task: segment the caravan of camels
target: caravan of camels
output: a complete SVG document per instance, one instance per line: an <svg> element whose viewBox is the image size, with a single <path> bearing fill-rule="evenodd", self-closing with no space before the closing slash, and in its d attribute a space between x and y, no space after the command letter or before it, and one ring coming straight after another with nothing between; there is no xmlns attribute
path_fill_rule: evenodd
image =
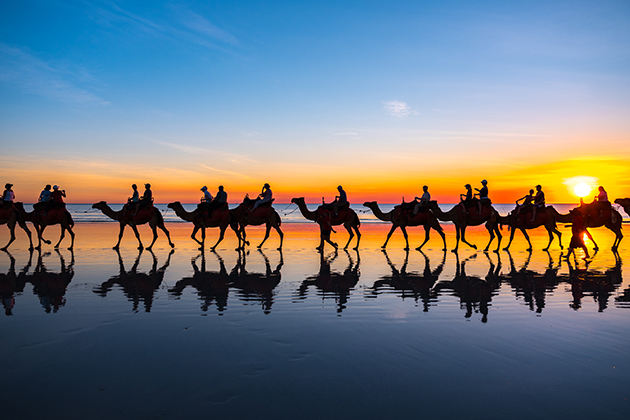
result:
<svg viewBox="0 0 630 420"><path fill-rule="evenodd" d="M545 250L549 249L556 234L561 249L564 249L557 223L571 224L573 236L569 246L569 254L576 248L585 248L582 237L586 234L592 239L587 228L606 227L616 234L612 249L616 251L622 239L622 216L611 204L603 187L599 187L599 194L592 203L582 203L567 214L561 214L552 206L545 203L544 193L539 185L527 195L516 201L516 208L505 216L499 215L488 196L487 181L483 180L481 188L474 195L469 184L465 186L467 192L460 195L460 202L446 213L431 199L427 185L423 187L424 194L410 202L403 202L384 214L376 201L364 202L364 206L371 210L376 218L392 224L382 248L386 248L394 231L400 227L405 239L405 250L409 249L407 227L423 226L425 233L424 241L417 249L421 249L429 240L431 228L442 238L443 249L447 250L445 233L439 222L451 222L455 226L456 242L453 252L457 252L460 241L474 249L476 245L469 243L465 236L467 227L485 225L491 238L483 251L488 251L496 236L498 242L494 253L499 251L502 237L501 228L508 225L510 239L504 250L509 249L517 229L522 232L531 251L532 247L527 231L543 226L548 232L549 242ZM284 236L279 213L273 207L274 198L269 184L265 184L260 195L255 199L246 198L235 208L228 208L227 194L221 185L214 198L205 186L201 189L204 195L196 209L189 213L179 201L167 204L182 220L193 223L192 239L204 250L205 244L206 228L219 228L220 233L217 242L209 249L214 250L223 240L228 226L234 231L238 239L238 249L244 249L249 243L246 238L246 226L265 226L266 233L258 248L262 247L269 237L272 228L276 230L280 238L278 250L282 248ZM61 235L54 248L59 248L67 230L71 238L70 250L74 245L73 219L64 204L65 191L49 185L42 191L33 211L27 212L21 202L16 202L12 184L7 183L0 207L0 224L7 224L11 235L8 243L1 249L6 250L16 238L15 229L17 224L28 234L30 249L34 248L31 232L25 222L31 222L36 230L38 243L36 248L41 248L41 242L50 243L42 237L46 226L61 224ZM92 208L100 210L103 214L119 223L119 237L114 249L118 249L126 226L130 226L138 241L138 249L144 248L137 226L148 223L153 233L151 244L146 248L151 250L158 237L157 228L161 229L167 237L170 247L174 246L160 210L153 205L153 196L150 184L145 184L145 191L141 197L134 183L132 196L120 210L114 210L104 201L93 204ZM323 203L314 210L309 209L303 197L292 199L305 219L319 223L321 240L317 249L321 251L326 241L336 249L337 245L329 237L335 226L343 225L350 235L343 249L349 248L355 234L357 238L355 249L359 248L361 234L359 230L361 222L356 212L351 208L345 191L339 186L339 194L332 203ZM630 216L630 197L614 200ZM201 230L201 241L196 237ZM593 241L596 250L598 245Z"/></svg>

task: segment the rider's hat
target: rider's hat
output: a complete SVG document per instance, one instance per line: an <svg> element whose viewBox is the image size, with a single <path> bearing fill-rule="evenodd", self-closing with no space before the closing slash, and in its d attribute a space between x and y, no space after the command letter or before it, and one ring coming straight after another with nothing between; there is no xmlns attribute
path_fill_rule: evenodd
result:
<svg viewBox="0 0 630 420"><path fill-rule="evenodd" d="M145 184L145 188L150 188L151 186L151 184L147 183Z"/></svg>
<svg viewBox="0 0 630 420"><path fill-rule="evenodd" d="M485 179L480 182L483 184L487 184L487 179L486 181Z"/></svg>
<svg viewBox="0 0 630 420"><path fill-rule="evenodd" d="M54 190L55 188L55 190L59 188L59 186L58 185L54 185L53 188Z"/></svg>
<svg viewBox="0 0 630 420"><path fill-rule="evenodd" d="M8 184L5 184L5 188L8 189L12 187L14 185L10 183L6 183Z"/></svg>
<svg viewBox="0 0 630 420"><path fill-rule="evenodd" d="M264 187L269 188L270 188L270 186L267 182L266 184L265 182Z"/></svg>
<svg viewBox="0 0 630 420"><path fill-rule="evenodd" d="M202 191L206 191L207 190L207 186L203 186L200 190Z"/></svg>

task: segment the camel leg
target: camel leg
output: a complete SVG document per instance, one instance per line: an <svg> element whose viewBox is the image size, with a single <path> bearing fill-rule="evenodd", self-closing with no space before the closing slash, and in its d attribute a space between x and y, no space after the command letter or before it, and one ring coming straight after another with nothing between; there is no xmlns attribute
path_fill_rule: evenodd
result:
<svg viewBox="0 0 630 420"><path fill-rule="evenodd" d="M507 245L503 250L505 251L509 251L509 247L510 247L512 242L514 238L516 229L514 228L512 228L510 233L510 237L509 241Z"/></svg>
<svg viewBox="0 0 630 420"><path fill-rule="evenodd" d="M476 250L477 249L476 245L472 244L469 243L465 238L465 234L466 226L462 226L464 227L461 227L461 241L466 244L472 248ZM491 240L492 242L493 237L492 235ZM488 245L489 247L489 244ZM486 249L487 251L487 248Z"/></svg>
<svg viewBox="0 0 630 420"><path fill-rule="evenodd" d="M213 252L215 249L218 245L224 239L225 231L227 228L227 226L222 226L224 227L220 227L220 234L218 239L214 246L210 248ZM205 237L205 229L204 227L203 231L204 239Z"/></svg>
<svg viewBox="0 0 630 420"><path fill-rule="evenodd" d="M280 244L277 250L282 250L284 234L283 233L281 230L279 225L275 225L274 227L278 234L279 234L280 240Z"/></svg>
<svg viewBox="0 0 630 420"><path fill-rule="evenodd" d="M559 245L562 251L563 247L561 240L562 233L556 228L554 228L553 231L558 237L559 243Z"/></svg>
<svg viewBox="0 0 630 420"><path fill-rule="evenodd" d="M390 239L390 238L398 226L394 224L391 228L388 234L385 242L382 246L381 248L385 249L387 245ZM405 249L408 249L408 244L407 242L407 248ZM402 227L401 228L402 230Z"/></svg>
<svg viewBox="0 0 630 420"><path fill-rule="evenodd" d="M457 253L460 240L460 227L456 225L455 227L456 233L456 246L452 251L453 253Z"/></svg>
<svg viewBox="0 0 630 420"><path fill-rule="evenodd" d="M552 243L554 238L553 235L553 231L548 229L547 231L549 236L549 242L546 248L543 248L543 251L548 251Z"/></svg>
<svg viewBox="0 0 630 420"><path fill-rule="evenodd" d="M120 224L119 229L118 241L114 247L113 248L114 250L118 250L123 236L125 226L124 224Z"/></svg>
<svg viewBox="0 0 630 420"><path fill-rule="evenodd" d="M27 227L25 220L24 222L23 220L18 222L21 228L27 233L29 240L30 245L29 246L29 250L33 250L32 235L30 229L28 229L28 225Z"/></svg>
<svg viewBox="0 0 630 420"><path fill-rule="evenodd" d="M523 235L527 241L529 246L526 250L526 251L531 252L533 249L528 233L527 233L525 228L522 228L520 229L523 234Z"/></svg>
<svg viewBox="0 0 630 420"><path fill-rule="evenodd" d="M595 251L599 250L599 248L594 239L588 230L585 229L584 231L589 239L593 242Z"/></svg>
<svg viewBox="0 0 630 420"><path fill-rule="evenodd" d="M137 226L134 224L130 224L131 227L138 241L139 245L137 249L141 250L145 248L144 247L141 241L139 232L138 231Z"/></svg>
<svg viewBox="0 0 630 420"><path fill-rule="evenodd" d="M262 241L258 246L257 248L260 249L269 237L271 226L268 222L266 225L266 232L264 237Z"/></svg>
<svg viewBox="0 0 630 420"><path fill-rule="evenodd" d="M425 238L423 243L417 248L415 249L420 250L421 250L423 246L427 243L430 237L430 228L428 224L426 225L424 225L425 234Z"/></svg>
<svg viewBox="0 0 630 420"><path fill-rule="evenodd" d="M348 241L344 247L343 249L346 250L348 247L351 241L354 236L354 234L352 231L351 227L346 224L344 224L344 226L348 232L349 233L349 237Z"/></svg>
<svg viewBox="0 0 630 420"><path fill-rule="evenodd" d="M492 228L489 228L486 224L486 229L487 229L490 236L490 239L487 245L484 249L484 252L487 252L491 244L495 237L495 235Z"/></svg>
<svg viewBox="0 0 630 420"><path fill-rule="evenodd" d="M151 243L147 248L148 251L151 251L153 246L157 239L158 238L157 227L156 225L153 225L149 227L151 227L153 234L153 238ZM169 241L170 243L170 240Z"/></svg>
<svg viewBox="0 0 630 420"><path fill-rule="evenodd" d="M493 251L498 254L500 249L501 239L502 241L502 235L497 224L495 224L493 228L496 234L497 238L497 248Z"/></svg>
<svg viewBox="0 0 630 420"><path fill-rule="evenodd" d="M65 232L66 230L65 226L61 225L61 232L59 240L55 246L54 247L55 251L56 250L59 248L60 244L65 236Z"/></svg>
<svg viewBox="0 0 630 420"><path fill-rule="evenodd" d="M248 244L246 240L246 232L244 226L241 226L239 229L241 233L240 232L239 242L239 246L237 249L237 251L242 249L243 250L244 250L246 245ZM241 242L242 239L242 244Z"/></svg>
<svg viewBox="0 0 630 420"><path fill-rule="evenodd" d="M158 225L158 226L165 234L171 248L174 248L175 245L173 244L171 240L169 231L168 231L163 222ZM154 228L154 234L155 232L154 239L154 243L156 238L157 240L157 233Z"/></svg>
<svg viewBox="0 0 630 420"><path fill-rule="evenodd" d="M41 243L43 239L45 243L49 243L49 241L44 240L43 237L43 233L45 229L46 225L42 225L40 230L38 232L39 245L38 245L37 249L41 249Z"/></svg>
<svg viewBox="0 0 630 420"><path fill-rule="evenodd" d="M69 234L70 234L71 238L71 244L68 250L72 250L74 246L75 235L71 227L69 226L65 229L67 229Z"/></svg>
<svg viewBox="0 0 630 420"><path fill-rule="evenodd" d="M0 249L3 251L6 251L9 246L14 242L16 238L15 233L15 221L11 222L10 222L7 224L10 231L10 239L6 246Z"/></svg>
<svg viewBox="0 0 630 420"><path fill-rule="evenodd" d="M191 238L200 245L202 251L204 247L205 235L205 228L203 228L203 229L196 225L195 224L193 230L191 234ZM196 237L197 232L201 229L202 229L202 241L199 241Z"/></svg>
<svg viewBox="0 0 630 420"><path fill-rule="evenodd" d="M357 244L355 248L352 249L357 250L358 251L361 238L361 234L358 227L356 226L354 226L354 229L356 233L357 239Z"/></svg>

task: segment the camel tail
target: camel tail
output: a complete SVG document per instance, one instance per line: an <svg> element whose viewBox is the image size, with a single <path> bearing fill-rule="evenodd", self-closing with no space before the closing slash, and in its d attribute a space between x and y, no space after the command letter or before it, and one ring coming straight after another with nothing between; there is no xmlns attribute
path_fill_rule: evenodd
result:
<svg viewBox="0 0 630 420"><path fill-rule="evenodd" d="M69 225L71 228L74 227L74 221L69 211L66 210L67 218L68 216L68 221Z"/></svg>

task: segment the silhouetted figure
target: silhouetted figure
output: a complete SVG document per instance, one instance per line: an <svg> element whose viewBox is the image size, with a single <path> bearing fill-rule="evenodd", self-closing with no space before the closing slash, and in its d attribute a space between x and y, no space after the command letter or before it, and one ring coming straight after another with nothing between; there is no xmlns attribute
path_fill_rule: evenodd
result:
<svg viewBox="0 0 630 420"><path fill-rule="evenodd" d="M139 200L139 193L136 184L132 184L132 196L127 198L127 202L124 206L122 211L126 214L132 211L135 213Z"/></svg>
<svg viewBox="0 0 630 420"><path fill-rule="evenodd" d="M592 270L589 269L588 263L585 268L573 267L570 261L567 261L569 269L568 281L571 285L571 291L573 299L569 306L575 310L581 309L582 303L582 298L590 295L598 305L598 312L602 312L607 308L610 297L622 283L622 270L621 259L615 251L615 257L616 263L614 267L603 272Z"/></svg>
<svg viewBox="0 0 630 420"><path fill-rule="evenodd" d="M2 206L6 208L12 206L15 199L15 195L12 189L13 184L9 183L8 183L6 184L5 185L5 190L3 191L2 198Z"/></svg>
<svg viewBox="0 0 630 420"><path fill-rule="evenodd" d="M463 214L467 215L468 213L467 209L471 204L472 206L474 196L473 195L472 188L470 184L465 184L466 193L462 194L460 194L460 204L462 211Z"/></svg>
<svg viewBox="0 0 630 420"><path fill-rule="evenodd" d="M572 227L572 236L566 256L564 258L568 260L571 254L575 254L574 253L575 248L581 248L584 250L585 256L583 259L589 258L589 253L584 241L583 237L586 232L583 220L581 211L578 209L574 209L570 211L573 216Z"/></svg>
<svg viewBox="0 0 630 420"><path fill-rule="evenodd" d="M138 312L140 302L144 302L145 312L150 312L152 305L155 292L159 287L163 280L165 272L170 264L170 259L175 250L171 250L163 266L158 269L158 260L154 253L150 251L153 261L152 267L148 273L139 272L137 271L143 251L140 250L132 267L129 271L125 270L123 259L118 249L116 249L119 265L119 274L110 278L110 279L93 289L93 292L105 298L115 285L119 285L127 297L129 301L133 302L133 312Z"/></svg>
<svg viewBox="0 0 630 420"><path fill-rule="evenodd" d="M332 208L334 217L338 217L339 210L340 208L344 208L349 206L349 204L346 193L341 185L340 184L337 188L339 195L334 197L336 198L335 199L332 204Z"/></svg>
<svg viewBox="0 0 630 420"><path fill-rule="evenodd" d="M534 190L530 189L528 194L516 200L515 204L516 204L516 213L517 217L521 212L527 213L532 207L534 199ZM518 203L523 199L523 203Z"/></svg>
<svg viewBox="0 0 630 420"><path fill-rule="evenodd" d="M331 241L330 236L331 232L335 232L332 226L332 215L330 211L326 209L318 213L318 222L320 229L320 244L316 249L323 253L324 246L324 242L327 242L336 249L338 248L337 244Z"/></svg>
<svg viewBox="0 0 630 420"><path fill-rule="evenodd" d="M350 254L345 250L349 263L343 273L331 270L331 265L338 256L336 250L332 256L325 256L324 253L320 253L320 268L317 275L309 277L302 282L297 292L297 297L301 300L306 299L306 297L309 286L315 286L318 290L318 294L323 300L329 298L334 298L337 303L337 313L341 314L346 307L349 296L351 292L358 282L360 277L360 273L359 269L360 263L360 254L356 250L357 258L356 265Z"/></svg>
<svg viewBox="0 0 630 420"><path fill-rule="evenodd" d="M489 195L487 184L487 180L482 180L481 183L483 188L479 189L475 188L475 190L479 192L478 193L474 195L477 196L479 201L478 202L478 214L482 214L482 206L490 205L490 200L488 195Z"/></svg>
<svg viewBox="0 0 630 420"><path fill-rule="evenodd" d="M47 184L41 192L38 198L38 202L32 206L36 212L44 212L47 204L52 198L52 194L51 190L52 188L50 184Z"/></svg>
<svg viewBox="0 0 630 420"><path fill-rule="evenodd" d="M132 215L132 216L136 216L139 210L152 206L153 202L153 197L151 188L151 184L147 183L145 185L145 190L142 197L138 202Z"/></svg>
<svg viewBox="0 0 630 420"><path fill-rule="evenodd" d="M6 250L4 251L10 259L10 264L7 274L0 273L0 295L2 299L2 303L6 316L14 315L12 311L15 305L15 294L23 292L26 281L26 276L31 266L33 251L30 251L28 263L24 267L17 276L15 271L16 259Z"/></svg>
<svg viewBox="0 0 630 420"><path fill-rule="evenodd" d="M269 184L265 183L260 194L254 203L253 207L251 210L252 212L257 208L263 204L272 202L273 198L273 194Z"/></svg>
<svg viewBox="0 0 630 420"><path fill-rule="evenodd" d="M264 259L266 269L264 273L247 272L246 267L246 253L239 251L239 255L237 263L230 274L232 285L238 291L237 295L239 299L245 302L259 302L265 314L269 314L274 302L274 290L281 280L281 269L284 264L282 251L279 252L279 263L273 271L271 268L270 261L263 251L259 249L258 251Z"/></svg>
<svg viewBox="0 0 630 420"><path fill-rule="evenodd" d="M66 266L65 260L60 252L56 248L55 252L58 254L60 261L60 272L56 273L48 270L44 264L43 257L51 254L46 252L42 257L42 252L38 250L38 260L34 272L26 278L33 284L33 291L39 298L40 302L46 313L55 313L66 304L65 295L68 286L71 282L74 275L74 254L71 250L71 259L70 264Z"/></svg>
<svg viewBox="0 0 630 420"><path fill-rule="evenodd" d="M65 204L63 199L66 197L66 190L60 190L58 185L54 185L53 190L51 194L51 199L48 200L44 209L44 216L53 209L65 208Z"/></svg>
<svg viewBox="0 0 630 420"><path fill-rule="evenodd" d="M196 289L199 300L201 300L201 310L206 313L211 305L214 303L220 315L226 309L231 281L229 273L227 272L223 258L218 253L213 252L219 263L219 271L207 271L206 264L205 253L202 252L190 261L194 272L192 277L185 277L180 280L169 290L169 294L178 299L186 287L190 286ZM201 256L201 268L198 267L197 261Z"/></svg>
<svg viewBox="0 0 630 420"><path fill-rule="evenodd" d="M415 215L422 209L422 210L427 211L428 209L428 205L431 200L431 196L429 192L428 191L428 186L424 185L426 186L423 186L423 193L421 197L415 197L415 200L418 201L414 208L412 214Z"/></svg>
<svg viewBox="0 0 630 420"><path fill-rule="evenodd" d="M534 222L536 216L537 210L541 210L545 208L546 204L545 195L540 184L536 186L536 193L533 200L532 216L529 222Z"/></svg>

